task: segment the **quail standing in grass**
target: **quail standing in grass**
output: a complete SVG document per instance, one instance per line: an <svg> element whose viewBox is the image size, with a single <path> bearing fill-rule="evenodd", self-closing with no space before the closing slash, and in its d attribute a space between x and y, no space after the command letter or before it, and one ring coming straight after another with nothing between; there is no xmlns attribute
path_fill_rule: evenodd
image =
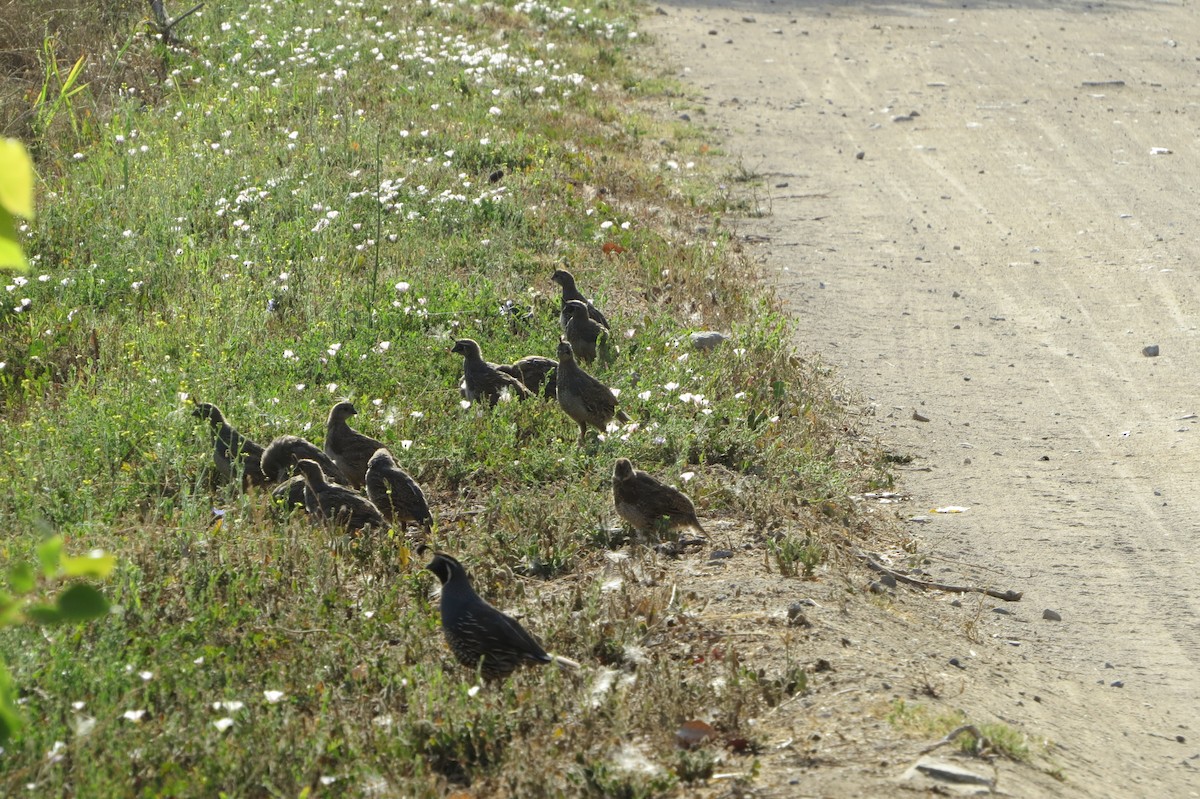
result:
<svg viewBox="0 0 1200 799"><path fill-rule="evenodd" d="M213 451L214 463L219 474L226 480L232 479L235 473L241 472L243 490L253 485L261 485L269 480L261 468L262 447L243 436L230 426L218 407L209 403L197 403L192 411L194 417L208 421L213 439Z"/></svg>
<svg viewBox="0 0 1200 799"><path fill-rule="evenodd" d="M343 485L348 485L349 481L338 466L326 453L304 438L292 435L284 435L276 438L265 448L261 460L262 470L268 479L283 482L293 475L297 474L296 462L301 459L308 459L316 461L329 481Z"/></svg>
<svg viewBox="0 0 1200 799"><path fill-rule="evenodd" d="M587 308L590 317L606 329L611 328L605 316L577 289L574 277L570 272L564 269L559 269L554 272L551 279L562 287L562 299L560 311L560 325L565 332L569 321L566 309L567 303L573 300L582 301Z"/></svg>
<svg viewBox="0 0 1200 799"><path fill-rule="evenodd" d="M413 478L399 467L391 453L385 448L379 448L369 460L365 480L367 496L387 520L393 524L399 523L404 533L408 523L420 524L428 533L432 525L433 519L423 491Z"/></svg>
<svg viewBox="0 0 1200 799"><path fill-rule="evenodd" d="M619 457L615 462L612 481L615 509L619 516L638 532L654 532L664 521L668 532L684 529L691 529L705 536L705 532L696 516L694 505L690 498L676 488L661 482L646 472L635 468L629 459Z"/></svg>
<svg viewBox="0 0 1200 799"><path fill-rule="evenodd" d="M609 422L615 418L621 422L628 422L629 418L624 412L617 409L617 398L609 388L581 368L576 362L571 344L562 340L558 345L557 398L562 410L580 426L579 446L584 445L586 430L589 425L603 431Z"/></svg>
<svg viewBox="0 0 1200 799"><path fill-rule="evenodd" d="M307 489L304 496L306 510L315 518L342 528L349 532L370 528L382 529L387 526L382 514L369 499L355 490L328 482L319 464L314 460L300 459L297 464Z"/></svg>
<svg viewBox="0 0 1200 799"><path fill-rule="evenodd" d="M505 393L516 399L525 399L531 397L532 393L521 380L500 370L497 365L484 360L478 343L471 339L461 339L456 341L450 352L464 356L464 397L472 403L486 396L493 408Z"/></svg>
<svg viewBox="0 0 1200 799"><path fill-rule="evenodd" d="M587 306L580 300L571 300L565 304L563 313L568 317L565 333L566 340L572 345L576 358L583 363L590 363L597 357L598 347L607 343L608 329L589 316Z"/></svg>
<svg viewBox="0 0 1200 799"><path fill-rule="evenodd" d="M377 450L385 445L378 440L350 428L346 420L358 412L350 401L340 401L332 408L327 421L324 448L326 453L339 468L351 487L360 488L364 485L368 461Z"/></svg>
<svg viewBox="0 0 1200 799"><path fill-rule="evenodd" d="M491 681L503 680L523 664L541 665L555 661L572 668L578 668L579 664L573 660L548 654L532 635L515 620L488 603L476 593L462 564L452 556L438 552L426 567L442 584L439 607L444 637L457 660L466 667L480 670L485 678Z"/></svg>
<svg viewBox="0 0 1200 799"><path fill-rule="evenodd" d="M502 371L518 379L534 394L538 394L551 399L555 398L557 382L556 377L557 361L542 356L530 355L522 358L512 364L504 364L497 367Z"/></svg>

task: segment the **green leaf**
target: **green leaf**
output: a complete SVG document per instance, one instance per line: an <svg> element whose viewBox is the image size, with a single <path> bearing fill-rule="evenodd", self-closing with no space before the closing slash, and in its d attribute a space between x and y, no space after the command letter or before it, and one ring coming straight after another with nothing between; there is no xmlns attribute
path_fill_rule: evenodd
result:
<svg viewBox="0 0 1200 799"><path fill-rule="evenodd" d="M21 595L31 592L34 588L36 584L36 573L32 565L26 562L21 562L13 565L9 571L9 585L16 594Z"/></svg>
<svg viewBox="0 0 1200 799"><path fill-rule="evenodd" d="M0 139L0 197L0 206L10 214L32 220L35 214L34 203L34 171L32 161L24 145L15 138Z"/></svg>
<svg viewBox="0 0 1200 799"><path fill-rule="evenodd" d="M115 556L101 552L78 557L66 557L62 559L61 566L63 574L68 577L105 578L111 573L116 563Z"/></svg>
<svg viewBox="0 0 1200 799"><path fill-rule="evenodd" d="M13 269L24 272L28 270L28 265L18 239L13 215L3 208L0 208L0 269Z"/></svg>
<svg viewBox="0 0 1200 799"><path fill-rule="evenodd" d="M45 540L39 545L37 552L43 575L49 578L57 577L63 546L63 540L61 536L53 536Z"/></svg>
<svg viewBox="0 0 1200 799"><path fill-rule="evenodd" d="M4 744L14 735L21 725L21 720L16 708L16 694L15 687L7 670L2 660L0 660L0 745Z"/></svg>
<svg viewBox="0 0 1200 799"><path fill-rule="evenodd" d="M57 602L57 608L63 621L80 621L100 617L109 612L109 603L100 591L94 587L85 583L75 583L63 591L59 596Z"/></svg>
<svg viewBox="0 0 1200 799"><path fill-rule="evenodd" d="M48 625L57 623L63 620L57 608L43 604L38 604L26 608L24 615L30 620L37 624Z"/></svg>
<svg viewBox="0 0 1200 799"><path fill-rule="evenodd" d="M0 590L0 628L15 625L20 621L22 602L16 598Z"/></svg>

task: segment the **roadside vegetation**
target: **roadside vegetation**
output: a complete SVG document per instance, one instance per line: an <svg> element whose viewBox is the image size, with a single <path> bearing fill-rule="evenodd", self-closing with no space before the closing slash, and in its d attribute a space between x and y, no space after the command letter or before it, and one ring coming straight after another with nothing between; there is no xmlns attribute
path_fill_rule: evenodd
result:
<svg viewBox="0 0 1200 799"><path fill-rule="evenodd" d="M817 369L793 355L789 327L721 225L722 201L695 130L645 112L633 5L606 3L578 9L540 2L297 2L207 5L176 28L174 45L148 33L136 4L80 5L70 18L96 21L88 31L31 26L12 2L0 10L16 59L4 104L5 131L29 142L39 169L37 220L20 228L31 271L5 277L0 331L0 562L34 562L45 539L60 535L71 552L107 551L117 565L98 586L113 610L87 625L0 630L26 726L0 756L0 794L104 796L442 795L450 785L489 795L655 796L712 772L712 755L677 746L680 723L704 718L740 758L754 758L753 712L780 699L772 681L726 648L663 646L690 608L688 588L665 579L672 560L623 532L612 509L611 470L619 456L687 490L717 547L729 545L731 527L749 528L779 579L815 578L835 545L821 531L855 526L849 496L886 479L858 449ZM580 675L545 667L488 687L454 661L442 640L427 562L399 533L350 555L299 514L282 514L263 493L216 482L207 427L191 415L192 402L215 402L240 432L261 444L288 432L321 442L328 409L341 398L355 402L354 427L382 440L425 489L437 521L430 543L465 562L481 594L517 616L552 650L584 663ZM455 338L474 338L494 363L556 352L560 295L549 275L565 266L613 322L614 357L589 369L618 391L631 422L576 446L577 428L551 400L463 406ZM710 352L693 347L688 334L710 329L731 337ZM801 673L782 682L803 691Z"/></svg>

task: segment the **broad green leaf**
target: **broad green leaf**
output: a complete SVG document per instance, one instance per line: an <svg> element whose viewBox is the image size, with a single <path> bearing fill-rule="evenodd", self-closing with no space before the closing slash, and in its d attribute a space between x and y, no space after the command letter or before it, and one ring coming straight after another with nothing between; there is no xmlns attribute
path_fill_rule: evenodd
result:
<svg viewBox="0 0 1200 799"><path fill-rule="evenodd" d="M9 585L14 592L19 595L26 594L32 591L36 584L36 573L32 565L26 562L21 562L13 565L9 571Z"/></svg>
<svg viewBox="0 0 1200 799"><path fill-rule="evenodd" d="M16 709L16 691L10 676L2 660L0 660L0 744L6 743L21 726L21 720Z"/></svg>
<svg viewBox="0 0 1200 799"><path fill-rule="evenodd" d="M64 557L61 562L62 573L68 577L80 577L105 578L110 574L115 566L116 560L115 556L101 552L97 554L77 557Z"/></svg>
<svg viewBox="0 0 1200 799"><path fill-rule="evenodd" d="M13 269L24 272L28 270L28 264L18 240L13 216L6 210L0 207L0 269Z"/></svg>
<svg viewBox="0 0 1200 799"><path fill-rule="evenodd" d="M43 604L29 606L25 610L24 615L30 620L38 624L47 625L54 624L63 620L58 609L52 606Z"/></svg>
<svg viewBox="0 0 1200 799"><path fill-rule="evenodd" d="M57 576L62 554L63 540L61 536L54 536L42 541L37 550L39 561L43 574L47 577L53 577Z"/></svg>
<svg viewBox="0 0 1200 799"><path fill-rule="evenodd" d="M107 600L99 590L92 586L84 583L76 583L65 589L59 596L57 602L57 608L63 621L81 621L102 616L109 612L109 604Z"/></svg>
<svg viewBox="0 0 1200 799"><path fill-rule="evenodd" d="M0 590L0 628L15 625L20 621L22 602L16 598Z"/></svg>
<svg viewBox="0 0 1200 799"><path fill-rule="evenodd" d="M32 220L35 214L34 205L34 171L32 161L24 145L15 138L0 139L0 206L13 215Z"/></svg>

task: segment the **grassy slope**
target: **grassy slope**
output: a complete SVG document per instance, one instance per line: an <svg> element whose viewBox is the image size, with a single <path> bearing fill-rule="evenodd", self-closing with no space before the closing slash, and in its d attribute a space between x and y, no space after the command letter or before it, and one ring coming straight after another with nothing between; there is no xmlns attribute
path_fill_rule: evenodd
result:
<svg viewBox="0 0 1200 799"><path fill-rule="evenodd" d="M651 795L668 789L692 768L670 740L678 722L704 712L732 729L757 697L737 662L685 664L639 649L667 602L638 569L652 552L613 562L602 554L614 541L609 474L618 455L674 481L686 470L702 519L750 519L762 532L807 530L808 502L831 508L862 480L833 461L840 439L816 375L788 355L788 326L758 293L721 231L704 180L685 166L704 157L693 132L646 118L631 100L642 84L630 65L630 9L605 4L583 12L539 4L304 2L208 8L183 26L191 47L170 52L148 39L134 42L127 57L157 67L81 140L42 141L42 210L27 245L36 262L27 282L12 281L0 320L0 518L3 558L27 556L46 531L61 531L74 551L103 547L120 556L119 574L104 587L121 612L84 628L0 632L32 725L0 760L0 794L31 783L51 795L298 795L302 790L438 794L450 780L497 793ZM437 545L466 560L483 594L522 615L549 647L587 663L582 679L543 669L475 694L472 675L449 660L429 597L433 581L395 540L365 558L338 557L325 533L270 511L264 497L211 486L211 453L187 401L216 401L240 430L261 443L290 432L320 441L326 412L342 396L360 406L354 425L388 442L435 503ZM574 426L552 402L460 408L454 337L474 337L494 362L553 352L558 333L553 268L566 264L614 320L622 355L599 373L638 423L577 450ZM710 355L692 350L686 333L699 328L731 331L735 340ZM509 299L533 316L518 322L498 310ZM209 527L213 506L227 511L221 526Z"/></svg>

